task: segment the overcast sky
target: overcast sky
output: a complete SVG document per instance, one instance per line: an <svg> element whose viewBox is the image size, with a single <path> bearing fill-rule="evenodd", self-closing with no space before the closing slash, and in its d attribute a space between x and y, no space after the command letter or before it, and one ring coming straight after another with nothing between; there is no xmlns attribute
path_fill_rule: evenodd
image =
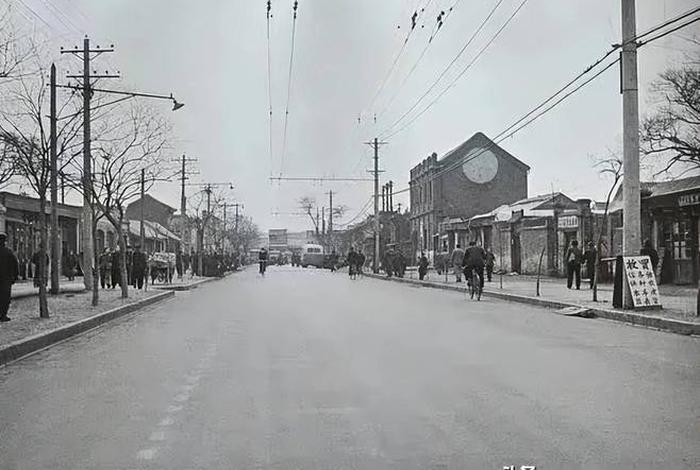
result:
<svg viewBox="0 0 700 470"><path fill-rule="evenodd" d="M309 195L327 207L327 191L338 191L333 203L350 207L344 221L351 220L371 197L372 183L270 183L269 175L368 177L372 150L362 143L385 129L423 93L456 54L493 6L496 0L299 0L286 155L282 163L283 134L291 40L293 0L273 0L271 21L273 134L273 156L269 151L265 0L3 0L13 4L22 22L33 21L55 40L55 47L78 45L85 33L98 45L115 44L116 53L98 59L97 67L121 70L121 87L159 93L172 93L187 106L172 115L166 102L162 109L174 121L174 158L182 154L198 158L199 182L232 182L236 187L229 199L241 202L261 228L310 229L309 220L298 216L272 216L273 211L298 212L298 198ZM393 180L398 190L407 186L410 168L434 151L440 155L480 131L492 137L549 95L620 40L620 0L529 0L503 33L459 81L415 123L390 138L381 151L382 181ZM565 103L501 145L530 166L529 191L531 195L560 190L573 197L602 198L606 189L590 158L620 148L621 108L617 69L613 69ZM700 33L695 27L639 50L640 104L642 116L649 108L649 83L666 67L677 63L692 45L682 37ZM697 5L697 0L637 0L637 25L640 32ZM457 64L456 71L468 63L523 0L504 0L494 16ZM370 107L374 96L406 37L412 12L426 8L384 90ZM439 12L454 6L452 12L405 85L396 91L425 45ZM179 186L175 183L158 186L151 194L179 208ZM370 116L385 109L376 126ZM406 207L408 200L406 193L396 199Z"/></svg>

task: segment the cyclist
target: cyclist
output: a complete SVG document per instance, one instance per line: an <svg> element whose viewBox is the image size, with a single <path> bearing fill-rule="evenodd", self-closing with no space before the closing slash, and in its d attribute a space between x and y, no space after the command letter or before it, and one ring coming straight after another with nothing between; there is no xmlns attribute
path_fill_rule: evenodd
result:
<svg viewBox="0 0 700 470"><path fill-rule="evenodd" d="M465 253L463 261L464 272L469 286L471 286L472 270L475 270L479 277L480 287L480 291L483 291L484 283L484 269L487 256L485 251L482 247L477 245L475 241L471 241Z"/></svg>
<svg viewBox="0 0 700 470"><path fill-rule="evenodd" d="M268 257L268 253L266 249L264 247L260 250L259 255L259 273L263 275L265 274L266 266Z"/></svg>

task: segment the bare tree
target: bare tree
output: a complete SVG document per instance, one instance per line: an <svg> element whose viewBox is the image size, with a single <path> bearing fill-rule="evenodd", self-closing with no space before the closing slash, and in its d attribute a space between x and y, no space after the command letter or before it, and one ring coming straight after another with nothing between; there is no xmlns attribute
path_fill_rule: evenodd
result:
<svg viewBox="0 0 700 470"><path fill-rule="evenodd" d="M30 62L36 51L35 45L33 40L22 40L21 34L15 26L10 5L0 6L0 84L6 84L23 77L30 76L33 72L25 68L26 63Z"/></svg>
<svg viewBox="0 0 700 470"><path fill-rule="evenodd" d="M611 199L623 176L623 164L620 156L609 150L609 156L602 158L595 164L599 169L600 174L612 177L612 183L606 197L604 213L600 229L597 237L596 244L595 259L593 273L593 301L597 301L597 288L599 265L600 254L602 247L603 234L606 232L609 209Z"/></svg>
<svg viewBox="0 0 700 470"><path fill-rule="evenodd" d="M43 65L46 61L37 53L32 62L38 73L31 76L22 76L12 85L5 90L3 105L0 109L0 139L5 153L10 155L9 161L12 169L33 191L39 198L39 218L40 241L38 265L40 277L39 281L40 317L45 318L49 316L46 287L47 273L47 253L48 239L46 213L47 205L47 196L50 186L50 142L49 123L47 117L48 99L48 90L46 81L47 71ZM72 162L77 148L81 145L78 137L82 125L77 117L79 113L73 113L60 120L57 129L57 150L58 166L61 171ZM67 100L58 111L59 117L70 105L71 101Z"/></svg>
<svg viewBox="0 0 700 470"><path fill-rule="evenodd" d="M308 196L304 196L298 200L299 206L310 219L311 220L317 235L319 234L320 218L317 214L316 217L313 212L316 207L317 210L316 201L313 197Z"/></svg>
<svg viewBox="0 0 700 470"><path fill-rule="evenodd" d="M114 109L98 123L95 134L99 136L92 140L92 155L93 181L91 197L93 201L95 214L93 225L93 237L96 233L97 219L103 217L112 225L117 234L121 254L120 258L121 288L122 298L128 298L128 290L126 262L126 244L124 236L124 225L127 205L141 194L142 174L146 192L150 190L157 181L167 181L172 174L168 170L165 152L169 137L170 127L166 120L147 107L137 102L132 102L130 106ZM97 276L93 276L93 306L98 302ZM97 265L99 253L95 252L95 265ZM75 185L76 189L82 190L81 185ZM76 169L81 173L81 168Z"/></svg>
<svg viewBox="0 0 700 470"><path fill-rule="evenodd" d="M15 176L16 171L16 167L14 153L12 147L3 140L0 140L0 190Z"/></svg>
<svg viewBox="0 0 700 470"><path fill-rule="evenodd" d="M658 101L658 107L654 114L644 119L641 128L642 151L649 156L665 157L665 165L659 173L668 172L672 169L685 170L700 169L700 56L696 56L678 67L666 70L652 86L652 90Z"/></svg>

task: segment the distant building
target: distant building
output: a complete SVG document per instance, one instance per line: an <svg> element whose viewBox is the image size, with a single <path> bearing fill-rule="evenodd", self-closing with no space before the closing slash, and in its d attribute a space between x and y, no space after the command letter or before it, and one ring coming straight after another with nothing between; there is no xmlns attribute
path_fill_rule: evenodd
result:
<svg viewBox="0 0 700 470"><path fill-rule="evenodd" d="M410 170L410 213L411 229L416 247L416 254L424 250L431 259L436 251L452 250L456 244L464 242L450 237L444 225L441 230L441 223L457 219L465 221L475 215L488 212L502 205L511 203L527 197L529 166L516 158L479 132L440 158L434 153Z"/></svg>

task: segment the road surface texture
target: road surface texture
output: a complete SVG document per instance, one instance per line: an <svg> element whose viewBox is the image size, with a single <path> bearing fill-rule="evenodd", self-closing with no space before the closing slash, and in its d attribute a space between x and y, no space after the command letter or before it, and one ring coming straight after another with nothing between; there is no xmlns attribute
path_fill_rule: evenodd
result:
<svg viewBox="0 0 700 470"><path fill-rule="evenodd" d="M252 269L181 295L144 313L125 318L0 369L0 467L4 469L189 469L501 469L505 466L536 465L538 469L700 469L700 340L606 321L558 316L547 310L494 300L468 301L460 294L366 279L351 281L346 274L289 268L270 268L263 279Z"/></svg>

